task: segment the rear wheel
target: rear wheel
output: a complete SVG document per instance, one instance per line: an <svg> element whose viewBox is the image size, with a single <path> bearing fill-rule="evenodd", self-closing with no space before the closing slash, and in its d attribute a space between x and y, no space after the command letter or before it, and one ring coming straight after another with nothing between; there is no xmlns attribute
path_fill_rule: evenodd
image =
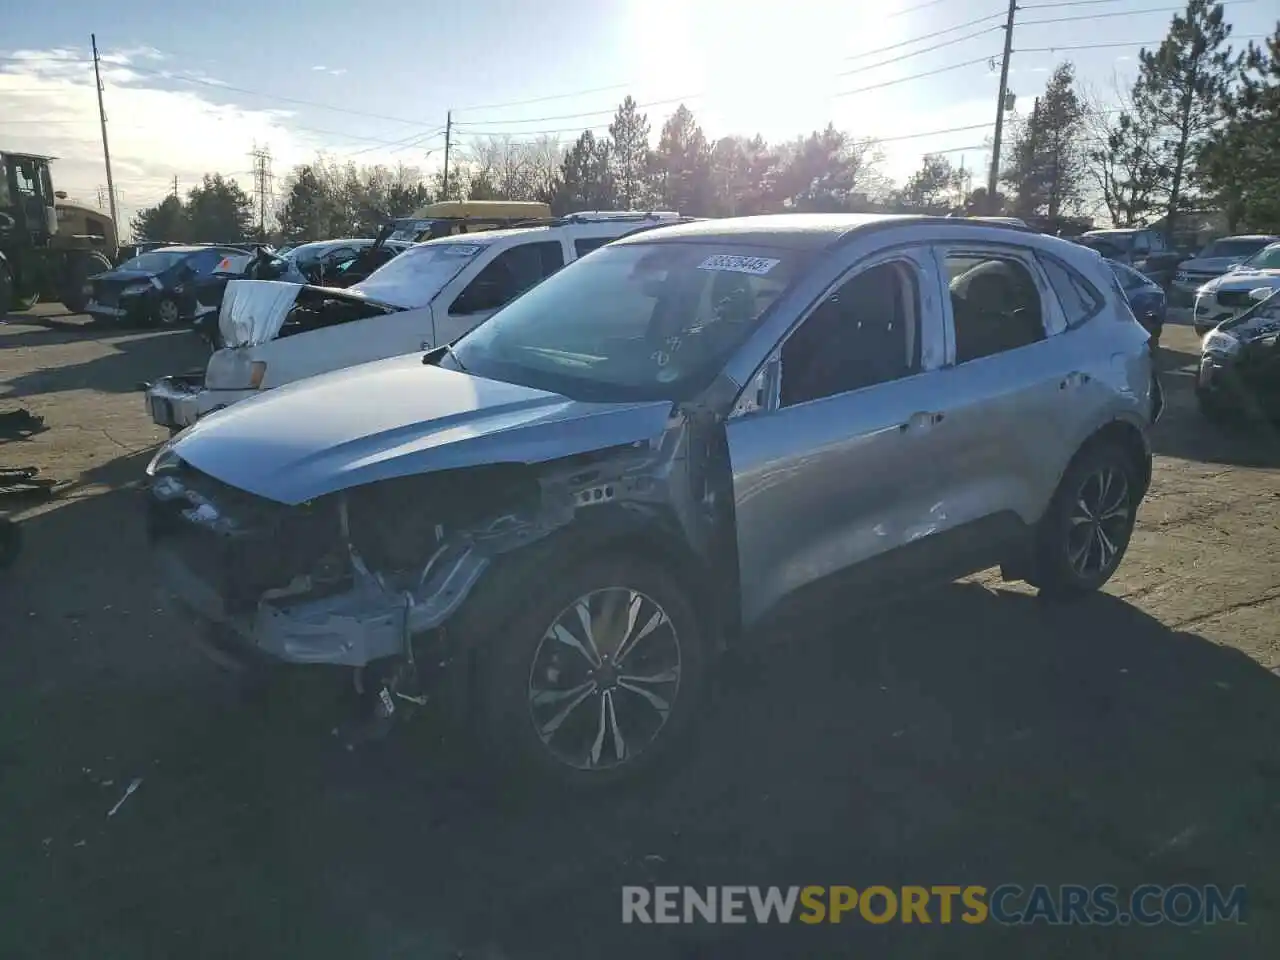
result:
<svg viewBox="0 0 1280 960"><path fill-rule="evenodd" d="M1142 489L1133 455L1121 445L1111 442L1098 442L1082 450L1067 471L1037 531L1036 585L1045 596L1067 598L1098 590L1111 578L1123 557L1131 538Z"/></svg>
<svg viewBox="0 0 1280 960"><path fill-rule="evenodd" d="M492 639L480 666L485 729L494 751L508 770L573 787L600 786L630 778L651 767L681 739L693 715L702 690L704 647L702 627L685 592L658 566L640 557L622 555L598 558L571 571L523 607Z"/></svg>

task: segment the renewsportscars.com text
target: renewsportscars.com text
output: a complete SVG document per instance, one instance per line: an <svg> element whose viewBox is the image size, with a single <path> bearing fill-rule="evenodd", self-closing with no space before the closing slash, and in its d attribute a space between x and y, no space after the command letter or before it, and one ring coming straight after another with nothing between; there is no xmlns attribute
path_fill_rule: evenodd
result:
<svg viewBox="0 0 1280 960"><path fill-rule="evenodd" d="M1124 893L1115 885L1037 885L1029 887L1007 884L990 888L978 885L886 886L794 886L790 887L724 886L720 887L626 886L622 888L622 922L627 923L819 924L848 922L921 924L1098 925L1154 925L1168 923L1185 926L1245 921L1245 887L1142 884Z"/></svg>

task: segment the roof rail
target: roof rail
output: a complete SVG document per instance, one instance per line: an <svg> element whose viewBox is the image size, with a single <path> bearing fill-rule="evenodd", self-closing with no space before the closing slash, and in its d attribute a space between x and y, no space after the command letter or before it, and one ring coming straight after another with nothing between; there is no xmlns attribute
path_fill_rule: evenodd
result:
<svg viewBox="0 0 1280 960"><path fill-rule="evenodd" d="M625 223L630 222L661 225L685 222L696 218L686 217L670 211L622 211L616 212L598 211L578 212L557 217L524 219L511 224L512 228L550 227L580 224L607 223Z"/></svg>

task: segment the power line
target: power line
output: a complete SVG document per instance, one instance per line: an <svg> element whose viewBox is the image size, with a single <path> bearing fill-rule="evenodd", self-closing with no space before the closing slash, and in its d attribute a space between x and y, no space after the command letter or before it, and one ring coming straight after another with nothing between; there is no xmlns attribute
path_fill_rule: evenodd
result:
<svg viewBox="0 0 1280 960"><path fill-rule="evenodd" d="M1074 44L1040 47L1022 47L1015 49L1013 53L1032 53L1113 48L1152 46L1163 42L1163 39L1144 41L1123 41L1096 43ZM1239 35L1231 34L1230 40L1251 40L1264 38L1269 35Z"/></svg>
<svg viewBox="0 0 1280 960"><path fill-rule="evenodd" d="M952 26L947 28L882 47L871 49L848 55L844 59L850 60L898 49L919 42L941 36L1004 16L1004 12L997 12Z"/></svg>
<svg viewBox="0 0 1280 960"><path fill-rule="evenodd" d="M419 126L424 126L423 121L403 118L351 109L321 102L284 96L236 86L219 81L187 76L165 71L152 70L131 65L120 65L124 69L168 79L211 87L215 89L232 91L298 105L302 105L352 115Z"/></svg>
<svg viewBox="0 0 1280 960"><path fill-rule="evenodd" d="M953 2L953 0L927 0L927 2L921 3L886 15L886 19L889 19L901 16L923 9L938 5L943 2Z"/></svg>
<svg viewBox="0 0 1280 960"><path fill-rule="evenodd" d="M1040 25L1140 15L1160 13L1178 13L1183 12L1185 8L1181 7L1175 8L1168 7L1164 8L1148 8L1140 10L1120 11L1051 18L1036 20L1019 21L1019 26ZM1248 4L1256 0L1223 0L1222 5L1241 4Z"/></svg>
<svg viewBox="0 0 1280 960"><path fill-rule="evenodd" d="M625 89L635 86L631 83L625 83L576 91L567 93L544 96L522 100L467 106L453 112L464 112L475 110L494 109L504 107L518 106L588 95L590 94Z"/></svg>
<svg viewBox="0 0 1280 960"><path fill-rule="evenodd" d="M605 110L600 110L535 118L518 119L514 118L503 118L499 119L491 118L468 121L455 121L454 126L495 125L514 123L525 123L546 122L596 116L604 116L613 115L616 111L616 107ZM650 102L635 104L636 109L667 105L700 98L703 94L696 94Z"/></svg>
<svg viewBox="0 0 1280 960"><path fill-rule="evenodd" d="M904 77L833 94L833 98L843 97L870 91L902 83L959 69L979 63L988 63L997 58L1000 54L993 54L954 64L928 71L921 72Z"/></svg>
<svg viewBox="0 0 1280 960"><path fill-rule="evenodd" d="M849 70L836 73L835 77L844 76L865 72L901 62L902 60L927 53L981 36L985 35L999 29L999 27L994 25L984 29L917 50L904 53L896 57Z"/></svg>
<svg viewBox="0 0 1280 960"><path fill-rule="evenodd" d="M1027 10L1085 6L1123 2L1127 0L1055 0L1052 2L1023 4L1019 6L1019 10Z"/></svg>

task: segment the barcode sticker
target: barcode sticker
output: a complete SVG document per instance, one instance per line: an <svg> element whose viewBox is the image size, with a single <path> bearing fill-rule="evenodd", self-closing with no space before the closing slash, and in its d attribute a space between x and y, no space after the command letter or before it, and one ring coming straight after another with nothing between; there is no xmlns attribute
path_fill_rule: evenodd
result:
<svg viewBox="0 0 1280 960"><path fill-rule="evenodd" d="M699 265L697 269L745 273L753 275L766 275L781 261L777 259L722 254L709 257Z"/></svg>

